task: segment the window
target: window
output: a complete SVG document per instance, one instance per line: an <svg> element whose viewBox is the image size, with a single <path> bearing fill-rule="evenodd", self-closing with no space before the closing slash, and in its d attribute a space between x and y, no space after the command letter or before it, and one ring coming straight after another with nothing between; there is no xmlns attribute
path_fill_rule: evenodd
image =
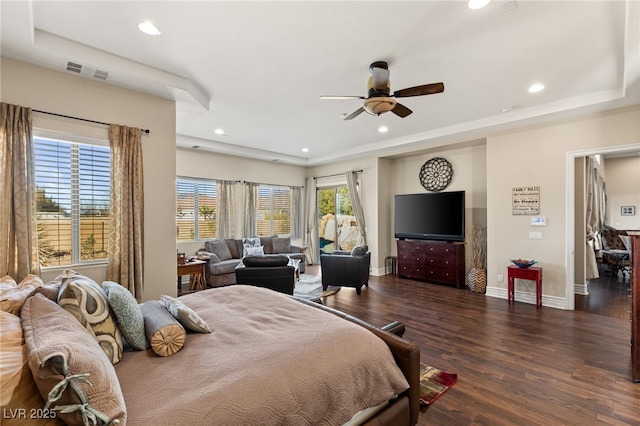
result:
<svg viewBox="0 0 640 426"><path fill-rule="evenodd" d="M258 236L265 236L275 234L291 234L292 230L291 218L292 192L291 188L287 187L260 185L258 195L257 228Z"/></svg>
<svg viewBox="0 0 640 426"><path fill-rule="evenodd" d="M212 180L205 180L185 178L177 178L176 183L177 205L176 219L177 231L177 240L199 240L217 238L217 199L216 182Z"/></svg>
<svg viewBox="0 0 640 426"><path fill-rule="evenodd" d="M35 173L37 200L37 228L40 265L44 267L49 266L62 266L107 260L109 225L110 187L110 151L108 147L83 144L68 141L40 138L35 137L34 141Z"/></svg>

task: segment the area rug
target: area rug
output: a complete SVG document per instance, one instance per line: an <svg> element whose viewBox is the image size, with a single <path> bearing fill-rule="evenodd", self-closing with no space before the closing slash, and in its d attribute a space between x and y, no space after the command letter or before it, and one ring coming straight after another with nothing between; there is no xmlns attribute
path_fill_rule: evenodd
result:
<svg viewBox="0 0 640 426"><path fill-rule="evenodd" d="M457 382L457 374L444 372L421 363L420 368L420 401L421 405L429 405L433 403Z"/></svg>
<svg viewBox="0 0 640 426"><path fill-rule="evenodd" d="M307 299L315 299L332 295L338 292L341 287L329 286L326 291L323 291L322 286L322 276L302 274L297 282L296 282L294 290L294 296Z"/></svg>

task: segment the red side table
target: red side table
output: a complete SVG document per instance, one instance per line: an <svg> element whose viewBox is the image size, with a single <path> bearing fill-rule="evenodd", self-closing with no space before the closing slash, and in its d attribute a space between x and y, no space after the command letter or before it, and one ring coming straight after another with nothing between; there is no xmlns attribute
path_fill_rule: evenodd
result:
<svg viewBox="0 0 640 426"><path fill-rule="evenodd" d="M539 308L542 306L542 267L535 267L521 268L511 264L508 268L508 303L511 304L514 300L514 280L516 279L531 280L536 282L536 307Z"/></svg>

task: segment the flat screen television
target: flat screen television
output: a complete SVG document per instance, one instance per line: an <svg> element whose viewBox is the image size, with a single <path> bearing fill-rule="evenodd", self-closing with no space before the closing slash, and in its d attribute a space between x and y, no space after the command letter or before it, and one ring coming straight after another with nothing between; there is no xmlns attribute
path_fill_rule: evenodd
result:
<svg viewBox="0 0 640 426"><path fill-rule="evenodd" d="M395 238L404 239L416 239L463 242L465 237L465 191L451 191L428 193L395 195Z"/></svg>

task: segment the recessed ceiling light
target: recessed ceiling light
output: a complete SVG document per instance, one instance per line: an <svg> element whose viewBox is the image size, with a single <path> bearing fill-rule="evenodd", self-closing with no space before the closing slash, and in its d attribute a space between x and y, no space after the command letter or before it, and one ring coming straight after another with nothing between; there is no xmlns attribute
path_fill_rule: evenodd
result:
<svg viewBox="0 0 640 426"><path fill-rule="evenodd" d="M309 148L305 148L307 147L303 148L302 147L302 152L306 153L309 152Z"/></svg>
<svg viewBox="0 0 640 426"><path fill-rule="evenodd" d="M528 92L531 93L536 93L542 91L545 87L543 84L539 83L534 83L536 84L532 84L528 89Z"/></svg>
<svg viewBox="0 0 640 426"><path fill-rule="evenodd" d="M389 130L388 129L386 126L382 126L378 128L378 131L381 133L385 133Z"/></svg>
<svg viewBox="0 0 640 426"><path fill-rule="evenodd" d="M491 0L469 0L468 5L469 9L479 9L484 7L489 4Z"/></svg>
<svg viewBox="0 0 640 426"><path fill-rule="evenodd" d="M214 130L214 133L218 135L222 135L225 134L224 130L220 128L218 128Z"/></svg>
<svg viewBox="0 0 640 426"><path fill-rule="evenodd" d="M159 29L152 23L148 21L145 21L138 24L138 26L139 30L149 35L160 35L161 33Z"/></svg>

